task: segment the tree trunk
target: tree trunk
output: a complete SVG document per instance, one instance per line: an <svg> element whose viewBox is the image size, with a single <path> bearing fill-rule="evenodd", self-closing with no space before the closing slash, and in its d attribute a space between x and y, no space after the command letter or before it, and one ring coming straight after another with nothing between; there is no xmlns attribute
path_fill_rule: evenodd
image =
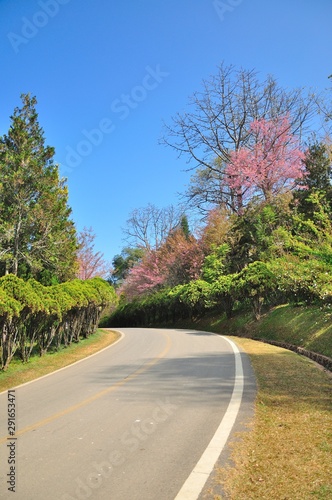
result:
<svg viewBox="0 0 332 500"><path fill-rule="evenodd" d="M19 250L20 232L22 221L21 213L19 213L19 218L18 222L15 227L14 244L13 251L12 272L13 274L17 276L18 272L18 262Z"/></svg>
<svg viewBox="0 0 332 500"><path fill-rule="evenodd" d="M261 310L264 300L264 298L258 295L257 295L252 298L252 305L255 318L258 321L260 319L261 315Z"/></svg>

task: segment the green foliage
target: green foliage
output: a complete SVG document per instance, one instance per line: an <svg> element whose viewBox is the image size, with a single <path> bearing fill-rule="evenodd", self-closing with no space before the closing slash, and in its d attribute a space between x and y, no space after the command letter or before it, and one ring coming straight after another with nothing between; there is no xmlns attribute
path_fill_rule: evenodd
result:
<svg viewBox="0 0 332 500"><path fill-rule="evenodd" d="M113 259L112 263L113 267L113 270L111 274L111 282L116 286L122 285L121 284L128 275L130 269L137 263L141 260L145 252L143 248L137 248L125 247L122 251L120 255L116 255Z"/></svg>
<svg viewBox="0 0 332 500"><path fill-rule="evenodd" d="M26 315L44 310L44 306L42 301L29 282L25 282L16 276L11 274L9 274L0 278L0 288L4 290L8 296L17 301L22 305L21 315L24 314Z"/></svg>
<svg viewBox="0 0 332 500"><path fill-rule="evenodd" d="M216 304L220 304L226 314L226 318L231 318L233 313L233 309L236 298L236 294L234 293L234 289L233 282L236 275L232 274L227 275L219 276L217 280L212 284L212 297Z"/></svg>
<svg viewBox="0 0 332 500"><path fill-rule="evenodd" d="M188 217L185 215L184 214L181 218L180 223L179 225L183 233L186 238L189 238L190 234L190 230L189 226Z"/></svg>
<svg viewBox="0 0 332 500"><path fill-rule="evenodd" d="M332 302L332 291L331 268L329 265L316 259L305 259L295 256L285 256L270 263L269 266L276 278L278 291L281 292L285 302L302 303L310 303L319 301L328 302Z"/></svg>
<svg viewBox="0 0 332 500"><path fill-rule="evenodd" d="M289 206L290 198L289 193L284 195L280 195L269 202L260 202L253 200L245 209L242 216L237 217L234 222L231 229L231 234L237 234L237 238L232 249L232 271L239 271L247 265L257 260L266 261L279 255L284 249L280 247L276 232L281 228L287 230L292 227L292 214Z"/></svg>
<svg viewBox="0 0 332 500"><path fill-rule="evenodd" d="M203 279L210 283L214 282L221 276L225 273L225 269L226 265L225 263L227 255L230 250L230 246L226 243L219 246L213 245L209 254L205 257L202 269L202 275Z"/></svg>
<svg viewBox="0 0 332 500"><path fill-rule="evenodd" d="M110 304L115 304L118 300L117 296L113 287L109 285L106 281L99 277L91 278L88 282L89 286L95 288L98 295L98 303L101 307L105 307Z"/></svg>
<svg viewBox="0 0 332 500"><path fill-rule="evenodd" d="M265 298L272 294L277 284L276 277L267 264L259 261L255 261L243 269L232 281L232 287L234 291L234 295L240 300L244 300L249 299L252 305L254 315L256 319L260 319L261 309Z"/></svg>
<svg viewBox="0 0 332 500"><path fill-rule="evenodd" d="M255 261L243 269L233 280L233 286L239 296L240 297L244 297L260 295L265 295L273 288L276 283L274 274L270 271L269 267L265 262Z"/></svg>
<svg viewBox="0 0 332 500"><path fill-rule="evenodd" d="M212 288L211 284L203 280L195 280L183 286L181 290L181 294L179 298L181 302L187 306L191 313L191 317L200 317L212 304L211 298L212 300L211 292Z"/></svg>
<svg viewBox="0 0 332 500"><path fill-rule="evenodd" d="M43 306L42 311L45 312L49 316L55 317L61 319L62 316L60 304L56 297L52 292L53 291L52 287L48 287L39 282L32 278L28 282L28 283L33 291L38 297L39 301Z"/></svg>
<svg viewBox="0 0 332 500"><path fill-rule="evenodd" d="M72 281L52 286L45 286L33 279L26 282L14 275L10 274L0 278L0 324L2 328L1 345L1 354L2 368L6 370L17 349L23 362L27 362L33 349L37 348L41 356L53 345L56 349L62 341L67 346L73 341L79 342L80 337L86 337L96 330L101 314L106 307L117 304L117 298L113 288L106 282L99 278L81 281L76 279Z"/></svg>
<svg viewBox="0 0 332 500"><path fill-rule="evenodd" d="M331 163L326 145L323 143L314 142L308 149L306 155L305 164L308 175L303 180L300 184L304 185L307 189L296 191L295 198L299 211L310 216L312 213L312 205L310 199L310 195L313 193L319 193L327 206L331 209L332 199L332 170Z"/></svg>
<svg viewBox="0 0 332 500"><path fill-rule="evenodd" d="M0 288L0 316L2 326L6 319L12 320L13 317L18 317L23 307L21 303L10 295L8 295L4 289Z"/></svg>

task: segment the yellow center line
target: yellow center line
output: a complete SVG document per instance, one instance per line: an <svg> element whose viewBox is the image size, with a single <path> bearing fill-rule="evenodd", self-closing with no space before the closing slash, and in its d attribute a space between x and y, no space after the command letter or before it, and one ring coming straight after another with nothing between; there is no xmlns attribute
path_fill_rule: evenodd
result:
<svg viewBox="0 0 332 500"><path fill-rule="evenodd" d="M145 364L141 367L125 378L119 381L106 389L105 389L82 401L48 417L34 424L28 426L16 432L12 439L28 432L42 427L55 420L73 412L93 402L109 393L114 391L126 383L134 379L146 371L154 365L167 354L171 346L171 342L170 338L166 333L162 332L167 338L167 343L165 348L152 360ZM0 444L7 442L10 437L8 436L0 439Z"/></svg>

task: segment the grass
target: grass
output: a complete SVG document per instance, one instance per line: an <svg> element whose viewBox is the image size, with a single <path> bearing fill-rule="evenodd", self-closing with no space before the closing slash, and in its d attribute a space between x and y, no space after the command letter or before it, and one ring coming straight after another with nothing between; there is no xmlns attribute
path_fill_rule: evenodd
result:
<svg viewBox="0 0 332 500"><path fill-rule="evenodd" d="M87 339L82 339L80 343L74 344L67 348L63 348L56 352L46 354L42 357L35 355L31 357L28 363L23 363L18 359L14 358L6 371L0 373L0 392L4 391L30 381L64 367L69 365L99 351L115 342L119 337L119 333L108 330L102 330L98 329L96 333L92 335Z"/></svg>
<svg viewBox="0 0 332 500"><path fill-rule="evenodd" d="M266 338L291 343L332 358L332 311L329 306L322 307L318 306L300 306L296 307L288 305L284 305L276 308L265 314L256 329L257 338Z"/></svg>
<svg viewBox="0 0 332 500"><path fill-rule="evenodd" d="M218 470L218 483L222 486L225 496L211 494L210 498L218 499L223 498L235 500L285 500L332 499L332 477L331 473L332 453L332 379L309 360L281 348L248 339L233 338L249 355L258 381L258 390L255 408L255 417L249 432L240 433L232 451L232 466Z"/></svg>
<svg viewBox="0 0 332 500"><path fill-rule="evenodd" d="M180 322L184 327L193 328L210 331L227 335L241 336L251 338L275 340L303 347L309 350L332 358L332 310L329 305L325 306L294 306L286 304L271 309L265 312L259 321L254 320L250 312L246 311L241 311L235 314L233 318L229 320L226 319L225 315L212 313L194 322Z"/></svg>

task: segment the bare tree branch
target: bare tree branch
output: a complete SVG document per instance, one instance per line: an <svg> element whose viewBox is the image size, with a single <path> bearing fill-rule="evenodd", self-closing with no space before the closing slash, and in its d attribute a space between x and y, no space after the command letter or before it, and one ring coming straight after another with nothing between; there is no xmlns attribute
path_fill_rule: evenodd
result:
<svg viewBox="0 0 332 500"><path fill-rule="evenodd" d="M140 247L149 251L158 249L166 240L168 236L178 225L184 213L183 207L174 207L173 205L163 208L159 208L152 204L149 204L145 207L136 209L132 211L126 225L123 231L126 236L126 241L132 246Z"/></svg>

